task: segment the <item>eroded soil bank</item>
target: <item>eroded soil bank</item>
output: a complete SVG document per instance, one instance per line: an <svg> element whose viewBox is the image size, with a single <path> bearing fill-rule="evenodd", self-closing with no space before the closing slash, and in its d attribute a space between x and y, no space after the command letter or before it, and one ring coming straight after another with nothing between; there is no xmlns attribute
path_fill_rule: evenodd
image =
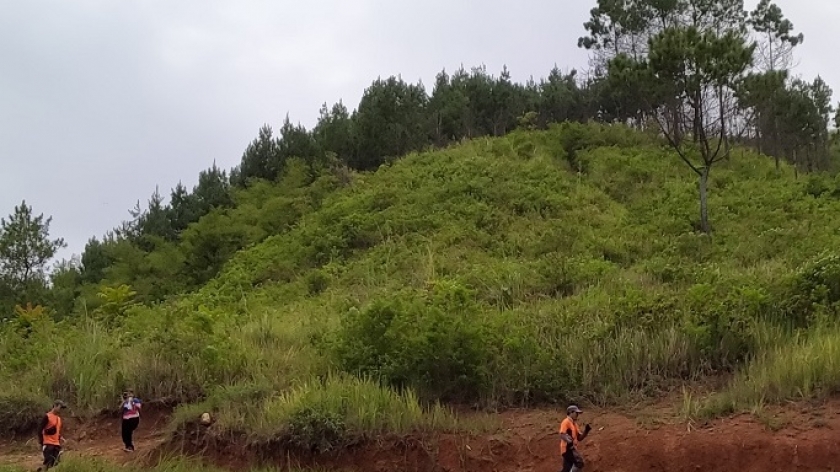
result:
<svg viewBox="0 0 840 472"><path fill-rule="evenodd" d="M799 405L767 411L760 416L740 415L704 424L676 420L670 407L649 408L623 413L589 410L584 415L593 425L593 432L581 447L589 471L610 472L765 472L781 470L814 471L840 471L840 399L817 405ZM235 444L214 443L195 437L177 442L182 451L200 455L210 462L238 471L253 465L292 466L313 466L318 468L372 472L557 472L559 468L558 438L555 430L562 416L557 411L527 410L503 412L504 428L497 434L473 437L446 435L435 438L391 438L352 447L339 452L314 457L304 457L266 448L255 450Z"/></svg>
<svg viewBox="0 0 840 472"><path fill-rule="evenodd" d="M163 411L146 417L136 435L138 451L134 456L121 451L118 419L105 418L84 422L69 420L67 456L104 458L119 464L153 464L159 457L186 454L232 470L246 470L253 466L313 466L321 469L381 472L558 472L559 462L556 428L561 418L561 412L546 410L516 410L502 413L503 429L496 434L471 437L448 435L431 438L386 438L348 448L338 452L312 457L284 453L278 448L263 447L257 450L235 440L218 441L198 428L178 439L167 438L163 431L169 415ZM764 412L761 416L741 415L702 424L691 423L674 418L672 406L647 407L621 413L592 409L585 411L584 420L593 423L593 432L580 448L587 462L586 470L602 472L762 472L787 470L806 471L840 471L840 398L817 405L796 405ZM0 463L37 467L40 454L32 440L0 443Z"/></svg>

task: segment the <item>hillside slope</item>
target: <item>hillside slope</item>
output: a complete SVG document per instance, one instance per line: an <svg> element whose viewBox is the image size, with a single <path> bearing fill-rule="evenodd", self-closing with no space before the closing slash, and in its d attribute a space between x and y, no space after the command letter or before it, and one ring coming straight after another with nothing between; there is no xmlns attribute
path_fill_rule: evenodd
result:
<svg viewBox="0 0 840 472"><path fill-rule="evenodd" d="M213 280L196 292L158 306L121 306L114 320L87 319L62 323L38 320L13 336L7 334L0 349L0 412L2 424L22 430L46 398L59 395L87 414L112 406L112 399L128 384L146 398L186 403L176 414L175 429L194 420L199 412L212 411L217 421L211 430L221 437L246 437L254 444L284 443L326 450L369 435L427 430L493 430L493 423L482 420L461 421L434 402L491 406L573 401L614 404L727 373L737 374L731 384L708 402L686 401L686 415L701 415L750 407L762 401L824 394L840 385L840 370L834 354L840 338L834 324L840 292L840 261L825 252L840 243L840 202L835 182L825 177L795 178L788 168L779 174L767 158L739 151L712 172L710 208L714 232L710 238L696 233L696 182L674 154L652 138L618 127L561 125L544 132L516 132L504 138L473 140L446 150L410 155L372 173L355 175L352 185L329 195L290 230L237 253Z"/></svg>

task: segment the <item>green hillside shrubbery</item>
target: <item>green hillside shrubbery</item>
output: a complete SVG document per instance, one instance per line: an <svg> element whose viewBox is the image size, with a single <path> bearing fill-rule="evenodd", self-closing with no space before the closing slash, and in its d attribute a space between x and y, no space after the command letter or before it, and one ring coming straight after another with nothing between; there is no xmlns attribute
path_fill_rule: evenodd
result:
<svg viewBox="0 0 840 472"><path fill-rule="evenodd" d="M247 234L269 225L283 226L244 246L199 290L157 305L133 304L129 287L102 292L103 307L78 320L53 321L33 312L6 327L0 346L0 419L36 399L61 396L77 411L91 413L110 406L123 387L131 386L144 398L188 402L176 419L179 425L208 409L216 414L219 433L247 433L255 442L277 437L322 447L369 432L400 432L428 428L476 428L482 425L459 423L439 402L503 405L574 399L610 403L726 372L738 372L728 405L745 405L758 400L764 387L777 386L773 400L832 391L840 386L840 367L822 349L840 339L834 328L840 300L840 260L832 251L840 239L840 184L827 176L794 177L792 170L750 152L737 150L712 173L710 193L712 236L699 235L696 180L667 147L646 135L618 126L563 124L544 131L519 131L502 138L478 139L440 151L412 154L370 173L353 174L349 185L341 186L327 167L321 177L316 205L274 196L271 186L251 187L238 197L247 203L226 211L223 222L211 213L186 229L199 241L203 230ZM267 215L268 202L280 209L276 219ZM298 208L292 220L284 208Z"/></svg>

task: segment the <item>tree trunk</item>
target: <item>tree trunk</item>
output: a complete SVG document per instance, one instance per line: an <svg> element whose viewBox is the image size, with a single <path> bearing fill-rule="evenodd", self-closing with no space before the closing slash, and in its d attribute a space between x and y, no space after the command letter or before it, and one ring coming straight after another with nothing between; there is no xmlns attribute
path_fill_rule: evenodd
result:
<svg viewBox="0 0 840 472"><path fill-rule="evenodd" d="M711 232L708 214L707 188L710 169L708 165L702 169L699 180L700 215L700 223L702 232L708 234Z"/></svg>
<svg viewBox="0 0 840 472"><path fill-rule="evenodd" d="M728 130L726 126L727 124L725 111L724 98L723 100L724 95L723 86L719 86L720 108L721 132L721 138L723 141L726 159L729 160L730 158L730 144L728 136Z"/></svg>
<svg viewBox="0 0 840 472"><path fill-rule="evenodd" d="M443 146L445 141L444 142L442 127L442 115L439 111L437 114L436 127L436 134L438 146Z"/></svg>
<svg viewBox="0 0 840 472"><path fill-rule="evenodd" d="M674 100L667 108L665 114L666 128L670 130L674 143L678 146L682 143L682 129L679 115L678 100Z"/></svg>

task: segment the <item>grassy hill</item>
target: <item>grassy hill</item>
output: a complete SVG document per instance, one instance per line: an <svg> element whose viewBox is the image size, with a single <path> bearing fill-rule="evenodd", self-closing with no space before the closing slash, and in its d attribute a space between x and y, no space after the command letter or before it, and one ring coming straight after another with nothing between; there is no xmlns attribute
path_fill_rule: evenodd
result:
<svg viewBox="0 0 840 472"><path fill-rule="evenodd" d="M291 229L238 252L202 289L155 306L131 304L129 294L116 289L107 294L111 316L53 322L35 312L21 315L27 322L3 334L0 355L0 425L22 431L53 395L69 400L77 412L91 414L110 406L128 384L143 398L181 402L173 428L212 410L219 435L247 435L253 443L280 441L325 449L362 436L413 431L489 428L492 424L460 421L445 404L518 405L570 400L614 404L731 373L730 385L709 398L686 400L686 414L714 414L800 396L824 395L840 387L840 332L836 324L840 294L840 259L834 251L840 241L840 184L827 176L796 177L789 167L777 172L771 159L739 150L711 173L710 205L713 234L707 237L695 231L699 214L694 176L665 145L650 137L619 127L563 124L541 132L515 132L503 138L477 139L445 150L409 155L372 173L353 174L351 183L327 194L317 206L306 207Z"/></svg>

